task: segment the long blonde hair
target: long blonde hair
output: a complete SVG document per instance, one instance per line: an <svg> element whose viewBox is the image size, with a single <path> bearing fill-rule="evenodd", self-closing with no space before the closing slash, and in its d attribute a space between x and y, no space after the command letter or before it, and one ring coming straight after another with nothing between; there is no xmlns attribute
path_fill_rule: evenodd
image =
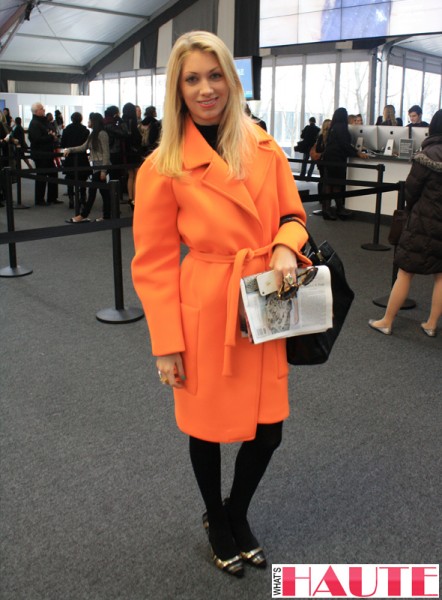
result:
<svg viewBox="0 0 442 600"><path fill-rule="evenodd" d="M229 88L229 96L219 125L217 150L229 167L229 174L237 179L244 178L253 156L253 152L257 145L258 134L256 132L256 127L244 113L244 92L238 76L232 56L223 41L215 35L206 31L194 31L182 35L175 43L168 62L165 99L161 141L158 149L153 158L158 172L171 177L179 177L183 175L183 143L186 119L188 112L180 91L180 79L185 58L194 51L211 52L218 61Z"/></svg>
<svg viewBox="0 0 442 600"><path fill-rule="evenodd" d="M383 118L384 122L390 122L391 126L396 126L397 124L395 113L395 107L392 105L387 105L384 107L383 114Z"/></svg>

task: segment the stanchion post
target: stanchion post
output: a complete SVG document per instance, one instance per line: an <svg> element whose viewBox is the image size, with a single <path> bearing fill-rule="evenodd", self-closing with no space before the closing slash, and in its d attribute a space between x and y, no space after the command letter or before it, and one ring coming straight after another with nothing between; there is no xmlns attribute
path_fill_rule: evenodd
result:
<svg viewBox="0 0 442 600"><path fill-rule="evenodd" d="M22 178L21 171L22 173L21 163L22 157L24 153L22 148L18 146L15 146L16 164L16 175L17 179L16 184L16 188L17 202L14 207L14 209L29 209L31 206L22 204Z"/></svg>
<svg viewBox="0 0 442 600"><path fill-rule="evenodd" d="M12 172L10 167L7 167L1 170L1 184L3 187L6 205L7 227L8 232L14 232L15 230L13 206L12 181ZM17 265L16 247L15 243L9 243L9 258L10 266L0 269L0 277L19 277L31 274L33 270Z"/></svg>
<svg viewBox="0 0 442 600"><path fill-rule="evenodd" d="M125 309L124 306L123 281L121 244L121 227L112 229L113 262L114 284L115 308L109 308L100 310L96 315L97 320L105 323L116 324L133 322L143 318L144 314L142 310L134 307ZM116 219L120 218L119 198L120 194L118 181L112 180L109 184L109 188L111 200L111 218Z"/></svg>
<svg viewBox="0 0 442 600"><path fill-rule="evenodd" d="M405 206L405 182L400 180L398 194L397 209L403 210ZM385 308L388 304L389 296L384 296L379 298L373 299L373 303L378 306ZM407 298L401 307L401 310L405 310L415 308L416 304L415 300ZM398 268L393 262L392 281L392 288L397 277ZM394 250L396 251L396 246Z"/></svg>
<svg viewBox="0 0 442 600"><path fill-rule="evenodd" d="M382 195L382 191L379 189L376 195L375 216L373 238L373 242L371 243L362 244L361 247L363 249L375 251L387 251L391 249L390 246L379 244L379 235L380 229L381 211ZM383 176L385 169L385 165L380 164L376 166L378 174L377 177L377 185L380 186L383 184Z"/></svg>

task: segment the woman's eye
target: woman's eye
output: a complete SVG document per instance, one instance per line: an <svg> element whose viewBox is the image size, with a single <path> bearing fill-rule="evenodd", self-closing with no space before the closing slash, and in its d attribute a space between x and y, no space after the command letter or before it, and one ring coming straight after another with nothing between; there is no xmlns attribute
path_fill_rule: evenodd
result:
<svg viewBox="0 0 442 600"><path fill-rule="evenodd" d="M222 78L222 74L220 73L213 73L211 76L211 78L216 80Z"/></svg>
<svg viewBox="0 0 442 600"><path fill-rule="evenodd" d="M196 82L197 80L198 79L194 76L190 76L185 79L186 83L187 83L191 84Z"/></svg>

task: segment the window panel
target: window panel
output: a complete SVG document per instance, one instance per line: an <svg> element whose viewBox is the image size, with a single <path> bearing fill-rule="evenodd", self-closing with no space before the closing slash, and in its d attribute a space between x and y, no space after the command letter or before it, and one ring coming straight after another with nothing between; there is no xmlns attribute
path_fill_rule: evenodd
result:
<svg viewBox="0 0 442 600"><path fill-rule="evenodd" d="M396 116L400 116L400 110L402 94L402 86L403 68L395 65L390 65L388 69L387 97L387 104L391 104L395 107L396 111Z"/></svg>
<svg viewBox="0 0 442 600"><path fill-rule="evenodd" d="M302 65L295 65L293 66L277 66L275 74L275 105L274 128L274 136L277 141L284 150L288 156L294 156L293 148L298 138L300 129L300 125L299 121L301 109L302 89Z"/></svg>
<svg viewBox="0 0 442 600"><path fill-rule="evenodd" d="M109 106L114 105L120 108L119 91L119 79L104 79L104 97L105 101L104 102L106 107Z"/></svg>
<svg viewBox="0 0 442 600"><path fill-rule="evenodd" d="M413 69L405 69L405 80L403 100L403 115L398 115L402 117L405 125L408 121L408 110L413 104L421 105L421 97L423 81L423 72Z"/></svg>
<svg viewBox="0 0 442 600"><path fill-rule="evenodd" d="M163 111L165 94L166 76L165 74L156 74L154 78L154 87L155 93L154 100L154 104L157 110L158 119L163 119Z"/></svg>
<svg viewBox="0 0 442 600"><path fill-rule="evenodd" d="M349 114L361 114L364 123L368 122L366 118L369 81L369 64L367 60L366 62L341 63L341 68L339 92L339 106L346 107Z"/></svg>
<svg viewBox="0 0 442 600"><path fill-rule="evenodd" d="M150 75L145 76L139 76L137 79L137 102L142 108L143 114L144 116L144 110L147 106L151 106L153 101L152 98L152 79Z"/></svg>
<svg viewBox="0 0 442 600"><path fill-rule="evenodd" d="M120 92L121 110L124 105L129 102L135 105L136 103L136 86L135 77L125 77L120 79Z"/></svg>
<svg viewBox="0 0 442 600"><path fill-rule="evenodd" d="M336 65L331 63L323 64L308 64L306 71L305 111L305 122L301 128L307 123L310 117L315 117L318 126L320 126L324 119L331 118L334 111L334 94L336 70Z"/></svg>
<svg viewBox="0 0 442 600"><path fill-rule="evenodd" d="M424 99L422 108L423 110L423 120L430 123L434 114L440 108L441 96L441 75L426 72L424 80Z"/></svg>

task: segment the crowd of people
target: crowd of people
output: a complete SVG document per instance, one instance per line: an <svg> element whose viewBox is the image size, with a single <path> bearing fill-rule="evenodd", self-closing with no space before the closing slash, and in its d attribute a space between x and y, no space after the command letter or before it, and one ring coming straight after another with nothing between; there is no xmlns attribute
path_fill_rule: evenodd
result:
<svg viewBox="0 0 442 600"><path fill-rule="evenodd" d="M143 160L154 151L160 141L161 125L154 106L146 107L143 119L140 106L129 103L124 104L121 115L118 106L108 106L103 117L100 113L90 113L88 123L89 129L82 124L83 115L75 111L71 116L71 123L65 126L61 111L47 112L39 101L31 106L32 117L27 130L28 145L20 116L13 121L8 108L0 112L0 133L2 166L8 164L9 144L15 145L29 168L44 169L38 174L49 174L48 180L35 181L35 205L42 206L63 203L59 200L57 177L50 169L63 166L70 169L75 165L80 168L78 172L66 169L65 180L74 181L74 177L81 181L85 181L91 176L92 181L103 182L109 176L120 180L123 188L128 193L128 203L133 211L135 198L134 194L136 173ZM89 220L88 216L95 200L97 189L80 187L80 213L67 221L71 223L80 223ZM103 218L110 218L110 209L108 191L100 187L103 199ZM69 208L74 208L74 185L70 184L67 191L69 199ZM24 153L29 152L34 165ZM95 167L105 166L102 170ZM79 155L74 159L73 154Z"/></svg>
<svg viewBox="0 0 442 600"><path fill-rule="evenodd" d="M321 214L325 220L347 219L351 217L351 212L345 208L344 185L337 180L345 181L347 160L349 157L368 158L367 153L359 150L353 145L348 125L363 125L363 119L361 114L348 114L346 108L340 107L334 113L332 119L324 119L321 129L316 126L316 117L310 117L308 125L301 131L302 148L300 143L295 147L295 151L301 148L303 155L300 177L310 180L316 164L320 175L318 194L323 194ZM384 107L383 115L378 117L376 125L384 126L402 126L402 119L396 116L395 106L389 104ZM408 113L409 120L408 127L429 127L428 123L422 120L422 108L416 104L409 108ZM336 206L332 206L333 194L337 195L334 200ZM336 164L327 166L327 162ZM307 165L309 164L308 172L306 177Z"/></svg>

